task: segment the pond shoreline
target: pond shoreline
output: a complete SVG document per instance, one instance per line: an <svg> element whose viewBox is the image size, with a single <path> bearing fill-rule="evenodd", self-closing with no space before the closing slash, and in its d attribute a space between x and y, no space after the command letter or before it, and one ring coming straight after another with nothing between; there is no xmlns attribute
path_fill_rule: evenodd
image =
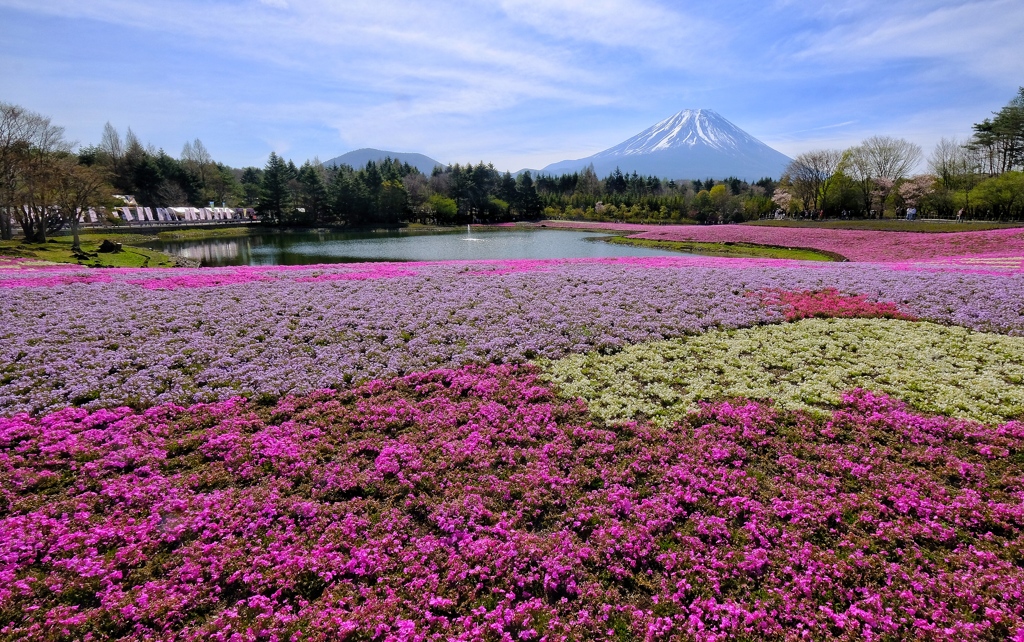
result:
<svg viewBox="0 0 1024 642"><path fill-rule="evenodd" d="M462 232L487 234L518 231L566 231L605 234L609 237L588 237L584 240L671 253L732 258L759 258L842 262L850 259L838 253L812 248L744 242L704 242L693 240L638 238L646 230L641 228L626 230L615 224L565 224L559 220L508 224L457 226L418 225L345 227L341 226L295 226L283 227L255 224L161 229L155 234L147 234L145 229L110 228L103 230L87 230L81 235L86 255L70 252L70 235L55 236L46 244L30 244L8 241L0 246L0 254L95 267L128 267L195 268L205 266L204 261L182 253L182 245L240 241L248 245L245 239L280 239L283 245L302 236L343 237L378 236L400 239L419 236L454 235ZM99 254L93 246L106 239L133 249L124 251L144 254L136 258L114 254ZM340 261L329 259L325 262L398 262L425 259L362 255L346 257ZM323 259L311 259L312 264Z"/></svg>
<svg viewBox="0 0 1024 642"><path fill-rule="evenodd" d="M573 230L543 230L530 226L490 226L434 227L418 226L414 228L336 231L324 228L276 230L236 237L186 238L151 238L140 244L148 249L200 260L204 266L255 265L302 265L343 263L502 260L662 256L680 253L666 248L613 245L597 242L592 233Z"/></svg>

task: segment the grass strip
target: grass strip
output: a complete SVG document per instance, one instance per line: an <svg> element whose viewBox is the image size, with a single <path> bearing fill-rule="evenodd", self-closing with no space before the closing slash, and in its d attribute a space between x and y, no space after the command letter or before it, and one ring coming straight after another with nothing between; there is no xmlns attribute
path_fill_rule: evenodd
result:
<svg viewBox="0 0 1024 642"><path fill-rule="evenodd" d="M78 264L93 267L173 267L177 264L172 257L159 251L138 247L128 247L129 241L122 235L112 234L108 235L84 235L80 236L82 253L77 254L72 251L72 237L55 237L44 243L28 243L20 240L0 241L0 255L24 258L29 258L56 263ZM125 245L121 252L103 253L98 251L103 240L107 239ZM141 242L141 235L135 235L131 242Z"/></svg>
<svg viewBox="0 0 1024 642"><path fill-rule="evenodd" d="M726 242L669 241L618 236L603 240L610 243L693 254L724 257L743 258L762 258L819 261L844 261L844 258L836 254L801 248L791 248L761 245L749 243Z"/></svg>

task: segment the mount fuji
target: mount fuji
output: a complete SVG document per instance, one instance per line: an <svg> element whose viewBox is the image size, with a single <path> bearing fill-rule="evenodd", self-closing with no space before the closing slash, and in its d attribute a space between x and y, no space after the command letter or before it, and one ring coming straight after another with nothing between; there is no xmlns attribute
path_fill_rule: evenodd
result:
<svg viewBox="0 0 1024 642"><path fill-rule="evenodd" d="M695 178L709 178L722 179L732 176L751 181L766 177L779 178L791 159L745 132L714 111L707 109L687 110L679 112L616 146L582 159L562 161L549 165L540 172L544 174L557 175L579 171L592 164L599 177L607 176L617 167L624 172L674 179Z"/></svg>

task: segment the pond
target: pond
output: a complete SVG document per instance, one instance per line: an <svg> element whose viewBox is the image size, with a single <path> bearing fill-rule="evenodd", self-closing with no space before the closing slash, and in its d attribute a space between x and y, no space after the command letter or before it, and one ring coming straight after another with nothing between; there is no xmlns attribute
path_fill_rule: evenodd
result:
<svg viewBox="0 0 1024 642"><path fill-rule="evenodd" d="M599 239L611 236L585 232L559 230L474 228L457 231L410 232L393 230L349 233L324 231L304 232L283 231L260 233L245 237L151 242L145 247L201 261L204 266L269 265L293 265L382 261L486 260L667 256L680 253L606 243Z"/></svg>

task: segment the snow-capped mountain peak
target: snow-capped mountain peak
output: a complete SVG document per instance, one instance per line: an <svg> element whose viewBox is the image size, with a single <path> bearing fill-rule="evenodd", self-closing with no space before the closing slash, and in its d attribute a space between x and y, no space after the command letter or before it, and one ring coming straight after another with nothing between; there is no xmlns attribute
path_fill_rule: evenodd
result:
<svg viewBox="0 0 1024 642"><path fill-rule="evenodd" d="M735 150L745 145L761 143L712 110L706 109L688 109L676 113L624 142L599 154L600 156L613 155L630 155L643 154L675 148L702 146L724 151Z"/></svg>
<svg viewBox="0 0 1024 642"><path fill-rule="evenodd" d="M714 177L721 178L732 176L752 180L767 176L779 177L790 159L747 133L711 109L687 109L673 115L619 144L584 159L562 161L545 167L541 172L551 174L578 171L592 164L599 175L605 175L615 169L672 178Z"/></svg>

